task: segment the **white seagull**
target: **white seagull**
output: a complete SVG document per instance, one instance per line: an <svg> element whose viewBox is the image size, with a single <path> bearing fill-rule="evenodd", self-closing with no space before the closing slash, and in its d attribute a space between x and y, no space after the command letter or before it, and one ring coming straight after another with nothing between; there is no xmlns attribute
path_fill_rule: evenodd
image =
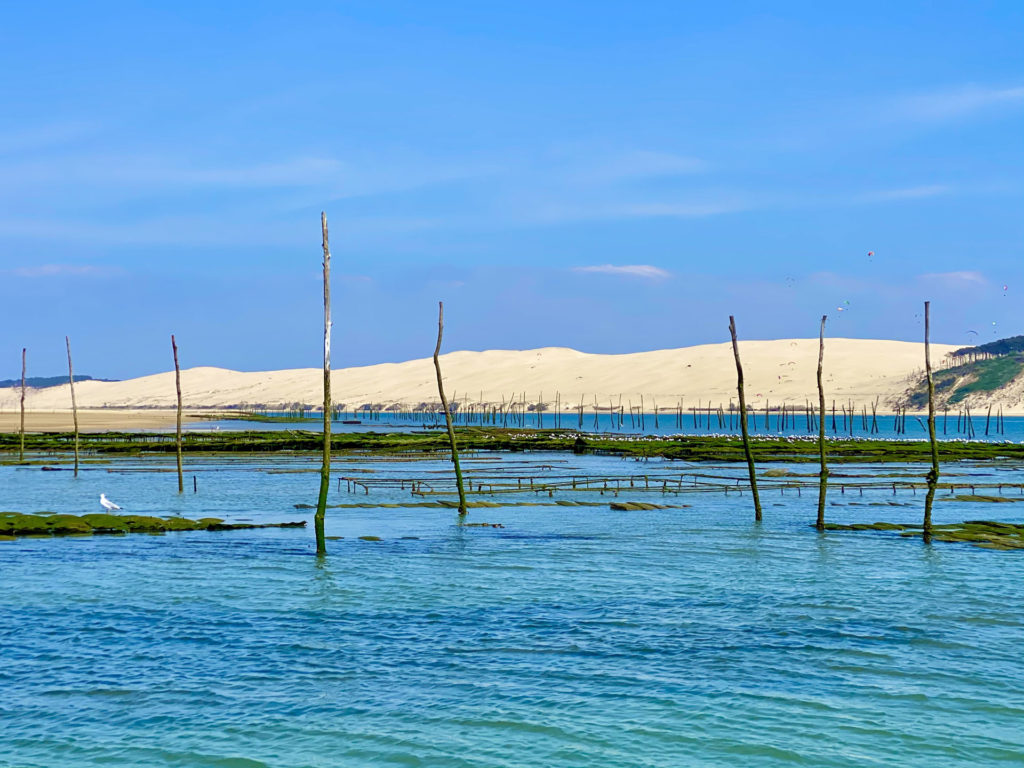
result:
<svg viewBox="0 0 1024 768"><path fill-rule="evenodd" d="M100 493L100 503L102 507L106 510L111 512L115 510L121 510L121 507L109 500L105 495L105 493Z"/></svg>

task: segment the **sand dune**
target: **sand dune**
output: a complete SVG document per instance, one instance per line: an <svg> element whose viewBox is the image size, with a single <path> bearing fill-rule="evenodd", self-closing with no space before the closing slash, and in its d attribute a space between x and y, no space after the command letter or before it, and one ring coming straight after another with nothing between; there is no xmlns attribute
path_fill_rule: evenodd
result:
<svg viewBox="0 0 1024 768"><path fill-rule="evenodd" d="M730 343L617 355L589 354L561 347L519 351L452 352L441 357L448 395L460 402L500 403L513 397L552 404L558 391L563 408L574 408L582 399L589 409L596 401L603 409L611 402L638 405L642 394L645 406L675 407L681 398L686 408L701 402L726 403L735 397L735 370ZM893 402L923 370L923 343L835 338L826 340L825 381L828 401L867 403L879 398L883 407ZM182 371L183 401L188 408L279 407L297 403L314 405L322 400L322 371L317 368L258 372L242 372L202 366ZM750 404L756 407L816 400L817 338L740 342ZM424 359L336 370L331 378L335 402L350 408L368 403L413 406L438 402L432 360ZM85 381L75 386L80 408L169 408L176 403L173 371L120 382ZM26 407L36 411L64 410L71 404L67 385L29 392ZM0 411L18 409L18 390L0 390ZM955 346L935 344L932 353L937 366ZM1021 410L1019 393L1015 402L1003 402L1007 410Z"/></svg>

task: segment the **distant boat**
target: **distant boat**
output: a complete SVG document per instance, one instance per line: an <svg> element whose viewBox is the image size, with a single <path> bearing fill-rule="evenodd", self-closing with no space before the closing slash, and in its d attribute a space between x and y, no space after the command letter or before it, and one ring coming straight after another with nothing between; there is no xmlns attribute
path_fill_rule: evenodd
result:
<svg viewBox="0 0 1024 768"><path fill-rule="evenodd" d="M345 425L362 425L362 420L348 419L350 420L342 420L341 423Z"/></svg>

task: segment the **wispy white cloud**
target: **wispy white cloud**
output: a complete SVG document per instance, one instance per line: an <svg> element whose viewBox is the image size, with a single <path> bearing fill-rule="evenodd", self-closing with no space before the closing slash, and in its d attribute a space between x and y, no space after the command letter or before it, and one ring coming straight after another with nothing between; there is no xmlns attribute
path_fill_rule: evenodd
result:
<svg viewBox="0 0 1024 768"><path fill-rule="evenodd" d="M297 220L311 209L332 208L351 231L364 232L366 237L392 239L404 231L526 227L582 221L651 218L697 218L740 210L740 205L716 202L681 178L705 170L704 162L685 153L658 148L593 146L585 142L522 152L491 152L482 154L426 155L398 148L393 151L337 148L325 152L261 158L200 155L186 147L157 151L145 146L125 147L123 152L79 147L33 155L0 157L0 194L8 214L0 222L0 237L123 245L205 245L242 244L283 245L300 234ZM125 201L150 201L165 200L138 215L124 216ZM426 202L414 196L432 188L439 193ZM71 127L54 132L53 139L75 135ZM374 198L400 197L382 209ZM240 233L238 221L248 222Z"/></svg>
<svg viewBox="0 0 1024 768"><path fill-rule="evenodd" d="M895 116L907 119L929 121L952 119L1000 106L1015 106L1024 105L1024 86L997 87L972 84L957 88L916 95L905 98L896 105Z"/></svg>
<svg viewBox="0 0 1024 768"><path fill-rule="evenodd" d="M524 199L520 205L511 206L508 215L501 218L520 224L540 224L596 220L659 218L692 219L728 214L746 210L748 206L734 202L678 202L653 200L638 202L622 202L610 200L611 195L588 195L580 192L571 202L563 202L562 197L545 201Z"/></svg>
<svg viewBox="0 0 1024 768"><path fill-rule="evenodd" d="M899 188L869 192L855 198L861 202L880 202L917 199L939 196L952 193L953 189L950 185L934 184L903 188Z"/></svg>
<svg viewBox="0 0 1024 768"><path fill-rule="evenodd" d="M622 204L609 209L608 214L612 216L646 218L700 218L743 211L745 206L735 202L712 203L673 202L645 202L639 203Z"/></svg>
<svg viewBox="0 0 1024 768"><path fill-rule="evenodd" d="M20 185L63 183L99 187L124 187L158 189L170 187L236 186L253 187L288 187L322 184L338 177L344 168L339 161L328 157L301 157L266 163L206 166L182 159L175 161L143 155L81 155L72 157L58 156L3 166L3 175L17 180Z"/></svg>
<svg viewBox="0 0 1024 768"><path fill-rule="evenodd" d="M964 270L966 271L954 271L939 273L928 273L917 276L919 279L928 282L938 284L944 287L954 288L958 287L981 286L987 285L988 281L983 274L977 271Z"/></svg>
<svg viewBox="0 0 1024 768"><path fill-rule="evenodd" d="M123 271L114 267L93 265L53 264L37 265L12 268L9 272L17 277L30 278L40 278L78 276L103 277L119 274Z"/></svg>
<svg viewBox="0 0 1024 768"><path fill-rule="evenodd" d="M307 247L320 241L318 212L307 211L302 215L289 212L286 216L263 207L249 211L230 210L228 215L221 213L151 217L116 222L82 217L22 218L0 218L0 237L27 241L72 242L94 246L183 246L244 248L253 247ZM444 226L465 226L466 222L423 217L331 215L331 226L345 233L345 242L350 247L357 241L362 243L403 236ZM237 225L240 220L246 220L244 228Z"/></svg>
<svg viewBox="0 0 1024 768"><path fill-rule="evenodd" d="M583 273L595 273L638 277L648 279L664 279L670 277L672 273L651 265L619 265L605 264L603 265L595 265L574 267L572 271Z"/></svg>
<svg viewBox="0 0 1024 768"><path fill-rule="evenodd" d="M79 121L52 123L9 131L0 131L0 155L14 155L67 144L95 132L96 128L95 124Z"/></svg>
<svg viewBox="0 0 1024 768"><path fill-rule="evenodd" d="M0 195L18 202L33 194L46 196L47 201L59 196L62 190L79 202L84 196L93 206L114 205L125 199L208 190L229 190L233 198L254 191L278 192L277 212L303 210L335 202L402 193L457 182L501 177L511 172L495 160L468 158L428 158L399 153L372 155L353 154L345 156L319 155L284 157L264 162L208 163L182 152L175 156L127 152L123 154L59 154L23 160L0 161Z"/></svg>
<svg viewBox="0 0 1024 768"><path fill-rule="evenodd" d="M625 152L605 154L598 153L585 161L579 161L581 166L575 174L581 181L610 183L620 181L681 175L697 173L705 170L706 164L698 158L668 152L645 150L631 150Z"/></svg>
<svg viewBox="0 0 1024 768"><path fill-rule="evenodd" d="M845 294L852 292L877 290L877 282L854 274L846 274L827 270L810 273L806 278L806 282L816 288L824 288L841 291ZM787 281L787 287L794 287L799 283L803 283L805 278L799 276Z"/></svg>

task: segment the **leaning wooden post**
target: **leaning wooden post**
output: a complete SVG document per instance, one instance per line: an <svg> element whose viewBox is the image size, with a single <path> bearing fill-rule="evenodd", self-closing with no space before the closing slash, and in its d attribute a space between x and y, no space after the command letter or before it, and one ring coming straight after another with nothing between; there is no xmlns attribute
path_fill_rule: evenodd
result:
<svg viewBox="0 0 1024 768"><path fill-rule="evenodd" d="M818 530L824 530L825 520L825 507L827 487L829 472L827 467L825 441L826 426L825 399L823 381L824 332L827 318L824 314L821 320L819 343L819 354L817 370L817 383L819 398L819 452L820 460L819 483L819 493L816 526Z"/></svg>
<svg viewBox="0 0 1024 768"><path fill-rule="evenodd" d="M316 551L318 556L326 555L325 518L327 499L330 481L331 417L330 344L331 336L330 279L330 256L326 213L321 213L322 233L323 266L324 320L324 349L323 382L324 397L323 412L323 451L318 502L314 520L316 543Z"/></svg>
<svg viewBox="0 0 1024 768"><path fill-rule="evenodd" d="M459 499L458 513L461 519L467 512L465 494L456 441L450 411L443 387L442 374L439 359L443 333L443 302L439 302L438 336L433 358L439 393L445 418L450 443Z"/></svg>
<svg viewBox="0 0 1024 768"><path fill-rule="evenodd" d="M20 436L19 463L24 463L25 432L25 410L26 388L26 348L22 349L22 370L20 400Z"/></svg>
<svg viewBox="0 0 1024 768"><path fill-rule="evenodd" d="M925 339L925 358L928 394L928 426L931 451L931 468L927 476L929 491L926 501L923 525L923 533L926 538L930 536L932 527L931 518L932 507L931 503L939 477L939 465L935 421L934 396L934 385L930 360L930 302L926 301L924 305Z"/></svg>
<svg viewBox="0 0 1024 768"><path fill-rule="evenodd" d="M79 465L79 425L77 413L77 408L74 387L72 360L69 338L66 335L66 342L69 372L69 382L73 416L74 434L74 477L78 477Z"/></svg>
<svg viewBox="0 0 1024 768"><path fill-rule="evenodd" d="M739 352L734 317L730 316L729 326L737 371L737 384L741 423L742 438L747 462L750 482L755 511L755 521L761 522L762 518L762 511L756 481L756 473L754 461L750 448L747 422L743 372Z"/></svg>
<svg viewBox="0 0 1024 768"><path fill-rule="evenodd" d="M175 368L175 377L177 400L176 429L176 453L178 484L178 492L183 494L182 445L182 401L180 377L180 370L177 345L173 333L171 336L173 357Z"/></svg>

